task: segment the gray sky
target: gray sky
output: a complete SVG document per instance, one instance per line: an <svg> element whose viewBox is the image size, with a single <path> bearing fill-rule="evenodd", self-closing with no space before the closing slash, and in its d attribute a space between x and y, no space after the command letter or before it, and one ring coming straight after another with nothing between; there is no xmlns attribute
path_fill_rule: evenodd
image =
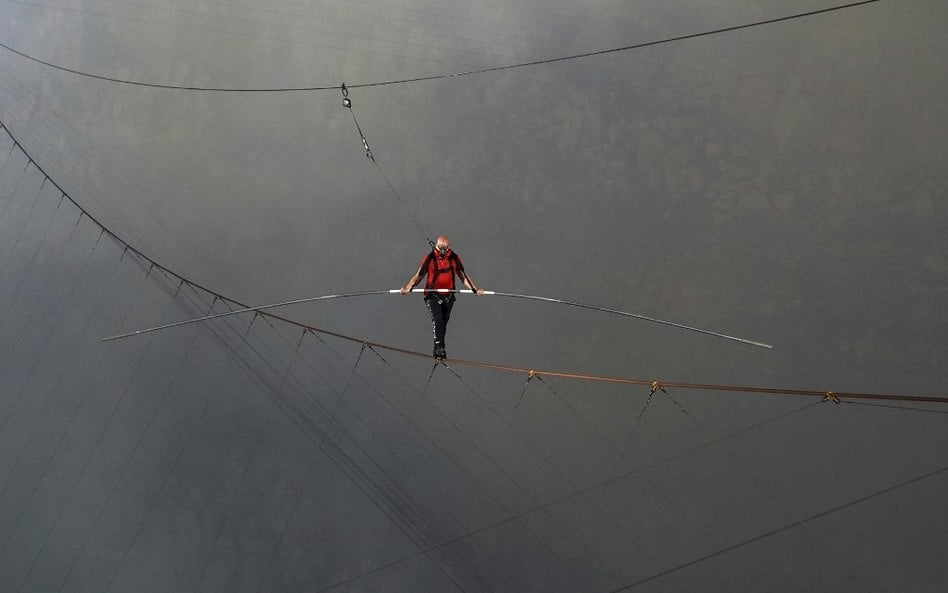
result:
<svg viewBox="0 0 948 593"><path fill-rule="evenodd" d="M225 309L223 304L127 254L27 163L30 156L81 208L153 261L224 296L252 304L402 285L426 250L425 235L448 234L475 280L488 289L563 298L680 322L775 344L773 352L586 310L498 298L460 299L448 332L448 356L527 367L646 379L841 391L945 395L948 145L943 1L893 1L637 50L487 74L351 89L352 107L379 165L425 233L421 232L369 160L339 91L215 92L146 88L76 76L0 50L0 118L29 156L2 134L0 182L0 589L15 591L453 591L941 591L946 578L948 476L944 409L822 404L813 399L682 390L656 394L639 420L649 389L552 379L530 382L522 405L514 407L527 377L457 366L432 370L427 361L314 336L245 316L105 345L98 338ZM446 74L630 45L832 6L830 2L608 2L277 2L268 3L0 2L0 42L40 60L105 77L165 85L252 89L352 85ZM429 348L428 321L419 297L379 296L294 307L285 315L328 330L422 352Z"/></svg>

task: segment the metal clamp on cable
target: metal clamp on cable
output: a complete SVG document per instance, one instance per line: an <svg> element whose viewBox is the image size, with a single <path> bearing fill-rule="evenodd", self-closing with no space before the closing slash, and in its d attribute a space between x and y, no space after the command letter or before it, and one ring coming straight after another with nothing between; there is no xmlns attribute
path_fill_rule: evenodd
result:
<svg viewBox="0 0 948 593"><path fill-rule="evenodd" d="M351 101L348 97L348 90L344 82L341 86L341 90L343 97L343 106L350 109L352 105Z"/></svg>
<svg viewBox="0 0 948 593"><path fill-rule="evenodd" d="M822 402L831 401L836 404L841 403L839 398L833 391L828 391L823 395Z"/></svg>
<svg viewBox="0 0 948 593"><path fill-rule="evenodd" d="M657 390L661 390L662 392L667 394L667 392L661 384L657 381L653 381L651 385L651 390L649 396L653 395Z"/></svg>
<svg viewBox="0 0 948 593"><path fill-rule="evenodd" d="M518 408L524 397L527 387L536 374L534 370L528 370L528 375L526 381L519 397L514 407Z"/></svg>

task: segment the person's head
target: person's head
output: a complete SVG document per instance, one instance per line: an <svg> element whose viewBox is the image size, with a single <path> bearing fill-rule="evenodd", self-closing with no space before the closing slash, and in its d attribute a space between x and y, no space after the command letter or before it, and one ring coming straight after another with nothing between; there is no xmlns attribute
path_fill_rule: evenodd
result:
<svg viewBox="0 0 948 593"><path fill-rule="evenodd" d="M446 255L450 247L450 242L448 238L443 235L437 237L435 244L435 250L442 256Z"/></svg>

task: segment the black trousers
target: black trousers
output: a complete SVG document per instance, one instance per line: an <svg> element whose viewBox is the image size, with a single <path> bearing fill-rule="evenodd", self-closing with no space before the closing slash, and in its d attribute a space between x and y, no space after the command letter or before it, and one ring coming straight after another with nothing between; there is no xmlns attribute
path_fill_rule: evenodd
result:
<svg viewBox="0 0 948 593"><path fill-rule="evenodd" d="M446 329L451 313L455 299L453 294L442 297L432 294L425 297L425 304L431 319L434 342L434 348L444 350L445 346L445 337Z"/></svg>

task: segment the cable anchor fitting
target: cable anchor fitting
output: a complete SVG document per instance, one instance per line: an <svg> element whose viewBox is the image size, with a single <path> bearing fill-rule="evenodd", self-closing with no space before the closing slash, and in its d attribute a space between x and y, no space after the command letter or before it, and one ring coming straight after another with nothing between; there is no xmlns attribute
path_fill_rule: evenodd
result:
<svg viewBox="0 0 948 593"><path fill-rule="evenodd" d="M342 83L341 88L341 92L343 96L343 100L342 103L344 107L351 109L352 103L348 96L348 90L345 84L346 83Z"/></svg>
<svg viewBox="0 0 948 593"><path fill-rule="evenodd" d="M651 385L650 396L654 394L656 391L660 390L664 393L667 394L667 392L661 384L657 381L653 381Z"/></svg>
<svg viewBox="0 0 948 593"><path fill-rule="evenodd" d="M831 401L836 404L839 404L840 402L838 395L831 391L829 391L823 394L822 402Z"/></svg>
<svg viewBox="0 0 948 593"><path fill-rule="evenodd" d="M514 407L518 408L524 397L526 392L527 387L532 379L537 376L534 370L529 370L526 381L519 397Z"/></svg>

